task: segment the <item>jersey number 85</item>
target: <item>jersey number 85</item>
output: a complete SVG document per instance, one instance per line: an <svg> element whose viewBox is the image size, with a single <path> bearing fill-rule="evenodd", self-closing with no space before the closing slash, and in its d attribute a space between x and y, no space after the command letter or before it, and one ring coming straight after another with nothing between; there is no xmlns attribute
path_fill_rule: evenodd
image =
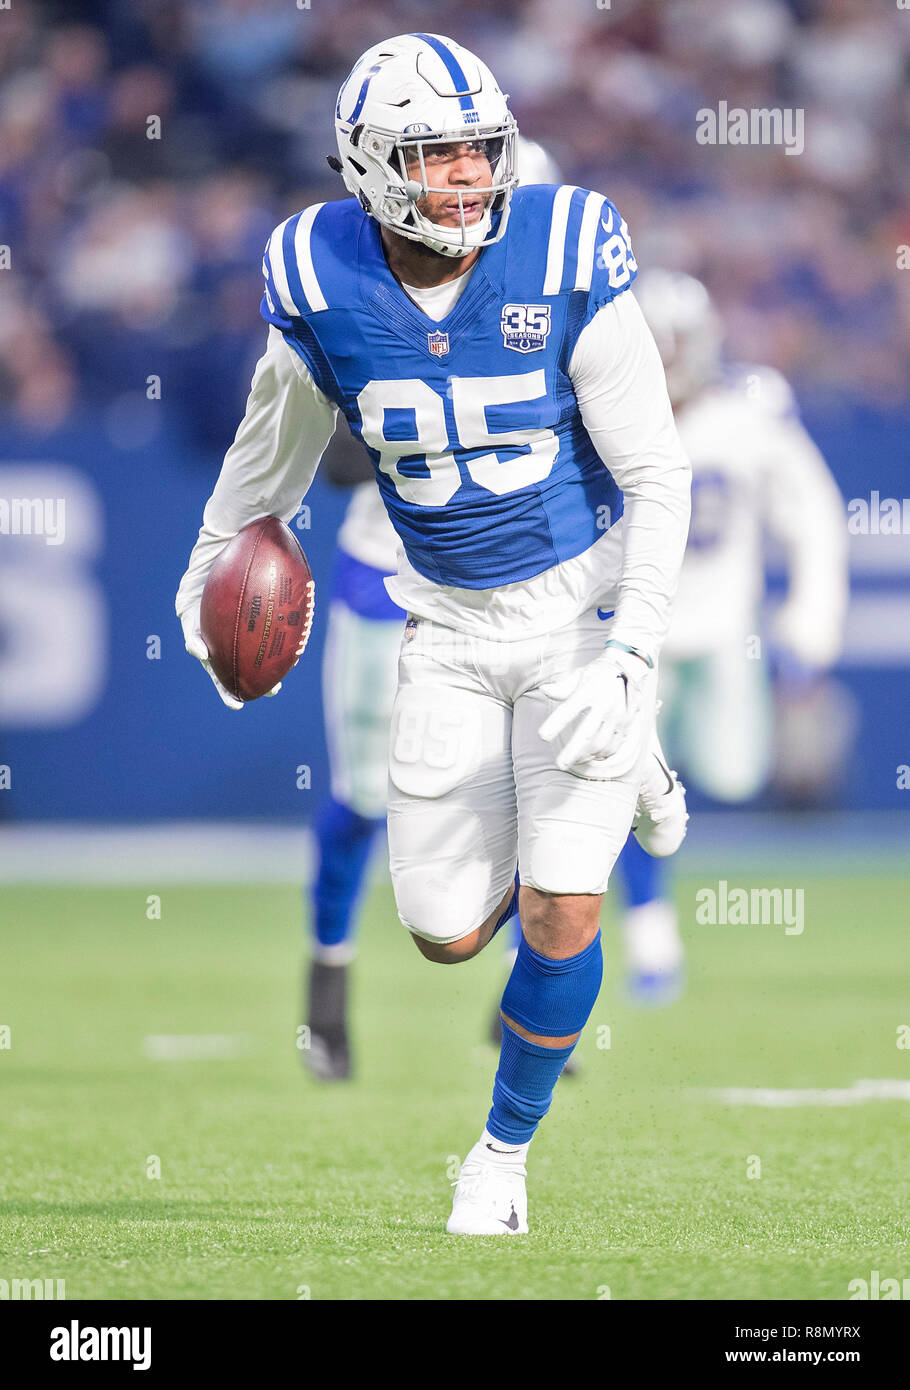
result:
<svg viewBox="0 0 910 1390"><path fill-rule="evenodd" d="M422 379L370 381L357 396L365 444L380 455L378 468L390 478L403 501L422 506L443 507L461 486L463 480L453 452L456 446L467 452L484 447L511 452L502 462L495 451L463 459L471 480L498 496L540 482L550 473L560 446L555 432L548 428L520 428L492 433L487 426L486 409L540 399L547 393L544 369L510 376L449 379L457 436L455 445L449 439L442 396ZM428 473L422 476L401 473L398 466L403 459L423 456Z"/></svg>

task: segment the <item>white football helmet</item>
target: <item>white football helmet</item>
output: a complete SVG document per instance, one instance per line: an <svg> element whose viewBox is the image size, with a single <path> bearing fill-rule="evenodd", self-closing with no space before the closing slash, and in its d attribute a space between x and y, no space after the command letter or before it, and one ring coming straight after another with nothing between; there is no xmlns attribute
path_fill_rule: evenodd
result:
<svg viewBox="0 0 910 1390"><path fill-rule="evenodd" d="M697 279L681 272L654 268L641 273L635 285L635 293L656 341L665 369L669 394L673 403L683 403L720 375L723 331L721 322L705 286Z"/></svg>
<svg viewBox="0 0 910 1390"><path fill-rule="evenodd" d="M544 184L561 184L563 180L557 163L547 149L536 142L519 134L516 147L517 171L521 186Z"/></svg>
<svg viewBox="0 0 910 1390"><path fill-rule="evenodd" d="M506 230L511 194L516 185L515 150L517 127L504 96L488 68L475 56L446 37L423 33L399 36L373 46L358 60L339 92L334 118L341 170L347 189L358 197L366 212L388 229L444 255L462 257L475 248L497 242ZM436 143L481 143L492 170L490 186L451 190L458 198L460 226L447 226L431 222L416 206L429 192L424 153ZM467 193L484 197L484 214L476 223L466 224L463 197Z"/></svg>

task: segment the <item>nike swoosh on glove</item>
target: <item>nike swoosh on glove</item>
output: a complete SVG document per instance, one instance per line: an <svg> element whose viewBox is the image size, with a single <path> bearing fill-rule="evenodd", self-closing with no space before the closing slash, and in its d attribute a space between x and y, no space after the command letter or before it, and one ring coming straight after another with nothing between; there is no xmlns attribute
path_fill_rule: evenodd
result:
<svg viewBox="0 0 910 1390"><path fill-rule="evenodd" d="M582 668L545 686L545 694L561 703L540 726L540 737L557 745L554 759L558 769L589 777L611 779L622 777L633 767L641 753L639 734L645 683L654 674L641 658L618 648L608 648L604 653Z"/></svg>
<svg viewBox="0 0 910 1390"><path fill-rule="evenodd" d="M202 637L200 627L200 604L185 611L180 620L184 636L186 650L199 660L209 675L223 703L232 710L241 710L245 702L237 699L225 688L216 675L209 659L208 650ZM265 694L269 697L276 695L281 688L281 681Z"/></svg>

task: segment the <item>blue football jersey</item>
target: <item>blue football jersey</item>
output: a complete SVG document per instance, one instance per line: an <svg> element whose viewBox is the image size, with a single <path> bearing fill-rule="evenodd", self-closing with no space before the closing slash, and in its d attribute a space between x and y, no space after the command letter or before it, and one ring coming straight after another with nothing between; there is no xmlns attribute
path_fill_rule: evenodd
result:
<svg viewBox="0 0 910 1390"><path fill-rule="evenodd" d="M453 311L437 323L418 309L393 276L384 257L378 223L352 198L310 207L275 228L262 262L267 285L260 310L304 360L321 390L338 406L371 455L385 506L415 570L440 584L481 590L527 579L585 551L622 515L622 495L583 427L567 368L579 335L598 309L629 288L637 272L625 225L609 199L573 186L538 185L515 190L506 236L483 251Z"/></svg>

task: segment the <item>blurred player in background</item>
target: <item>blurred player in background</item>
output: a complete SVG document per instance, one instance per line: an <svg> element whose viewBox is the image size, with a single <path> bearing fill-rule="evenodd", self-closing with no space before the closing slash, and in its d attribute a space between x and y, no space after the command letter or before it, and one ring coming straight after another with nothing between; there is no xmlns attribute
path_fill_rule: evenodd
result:
<svg viewBox="0 0 910 1390"><path fill-rule="evenodd" d="M847 534L843 501L824 459L800 422L791 389L777 370L722 362L722 326L703 284L688 275L653 268L640 276L635 291L660 349L680 436L692 464L692 511L687 549L660 669L661 741L685 778L721 803L736 804L752 799L767 784L773 761L772 663L787 681L806 680L830 667L839 655L848 594ZM675 909L665 894L662 866L630 839L619 860L628 900L623 929L632 994L646 1002L669 1002L680 988L683 951ZM764 637L762 611L765 595L765 532L783 548L789 589Z"/></svg>
<svg viewBox="0 0 910 1390"><path fill-rule="evenodd" d="M305 1017L310 1028L309 1047L301 1052L306 1065L320 1080L348 1080L352 1070L348 1015L350 965L354 957L357 914L372 845L385 824L388 793L388 744L405 613L391 599L383 581L397 572L398 539L386 513L367 451L340 425L320 466L329 482L354 489L339 532L323 664L323 703L332 791L316 817L317 867L311 895L312 948L305 989ZM521 185L558 183L558 169L549 154L536 143L519 136L517 143L517 172ZM514 959L521 929L517 913L510 926L510 966ZM498 1036L499 1009L495 1017Z"/></svg>

